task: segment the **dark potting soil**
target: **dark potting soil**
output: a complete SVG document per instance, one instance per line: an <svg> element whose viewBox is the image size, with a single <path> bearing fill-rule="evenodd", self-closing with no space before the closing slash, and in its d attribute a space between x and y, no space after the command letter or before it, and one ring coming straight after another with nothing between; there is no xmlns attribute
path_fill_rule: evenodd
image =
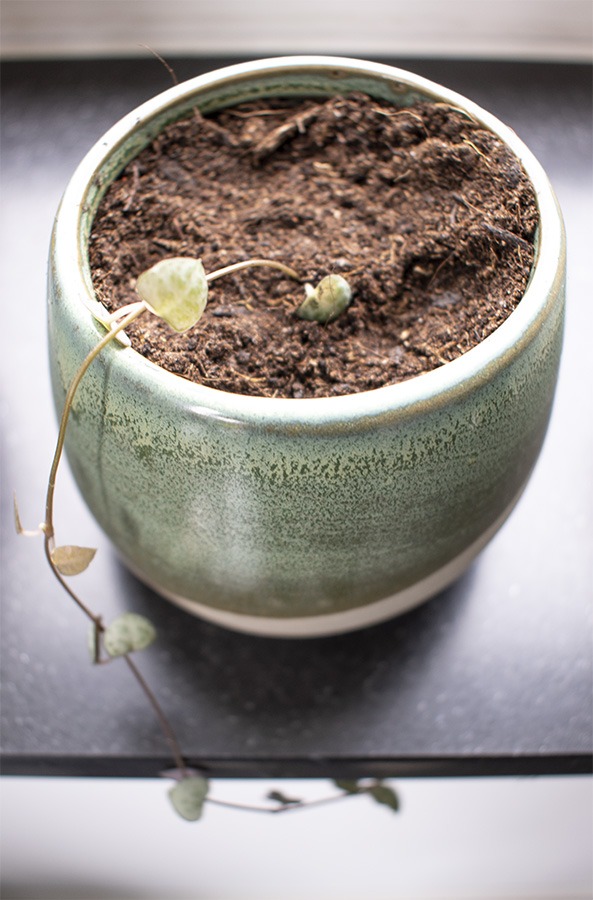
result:
<svg viewBox="0 0 593 900"><path fill-rule="evenodd" d="M314 284L328 272L344 275L354 291L351 306L327 325L301 320L294 313L304 297L303 286L272 269L248 269L211 283L207 309L196 327L179 336L153 316L144 315L128 331L136 350L170 371L212 387L241 394L288 397L314 397L359 392L403 380L447 363L480 342L508 317L524 293L533 259L537 211L532 188L519 162L496 137L464 113L437 102L401 109L356 94L326 100L263 100L228 109L206 119L197 113L168 127L123 172L102 201L90 236L90 259L96 294L109 310L135 300L134 286L137 275L160 259L172 256L200 256L207 271L256 256L282 261Z"/></svg>

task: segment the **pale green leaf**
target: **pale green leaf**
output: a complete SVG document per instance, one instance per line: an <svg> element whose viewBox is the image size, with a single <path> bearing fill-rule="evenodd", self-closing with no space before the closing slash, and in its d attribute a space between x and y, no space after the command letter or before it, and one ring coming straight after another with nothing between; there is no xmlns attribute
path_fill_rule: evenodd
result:
<svg viewBox="0 0 593 900"><path fill-rule="evenodd" d="M162 319L177 332L183 332L195 325L202 315L207 302L208 286L205 272L201 260L184 257L176 257L162 260L141 274L137 280L136 289L151 311Z"/></svg>
<svg viewBox="0 0 593 900"><path fill-rule="evenodd" d="M77 575L84 571L90 564L96 553L96 549L71 545L56 547L51 553L51 559L53 564L60 573L65 576L72 576Z"/></svg>
<svg viewBox="0 0 593 900"><path fill-rule="evenodd" d="M181 817L189 821L196 821L201 818L204 802L208 794L209 786L208 781L200 776L192 776L183 779L174 785L169 792L169 796L175 809Z"/></svg>
<svg viewBox="0 0 593 900"><path fill-rule="evenodd" d="M109 656L114 657L122 656L132 652L144 649L150 645L156 638L156 630L150 621L143 616L133 613L125 613L116 618L106 629L103 636L103 644Z"/></svg>
<svg viewBox="0 0 593 900"><path fill-rule="evenodd" d="M316 288L305 284L306 298L297 310L297 315L304 319L326 323L333 320L343 312L351 302L352 292L350 285L342 276L333 274L322 278Z"/></svg>

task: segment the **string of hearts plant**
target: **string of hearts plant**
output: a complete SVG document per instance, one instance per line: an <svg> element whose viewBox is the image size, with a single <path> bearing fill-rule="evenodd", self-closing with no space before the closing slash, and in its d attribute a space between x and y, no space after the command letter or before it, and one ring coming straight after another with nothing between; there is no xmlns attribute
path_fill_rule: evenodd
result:
<svg viewBox="0 0 593 900"><path fill-rule="evenodd" d="M57 474L64 447L68 422L78 388L88 368L110 342L118 339L123 342L123 332L133 321L148 313L156 315L177 332L186 331L198 322L206 308L209 282L248 267L261 266L276 269L292 279L302 281L294 270L277 261L254 259L236 263L206 275L200 259L178 257L162 260L139 276L135 287L140 299L110 314L93 314L107 332L87 356L76 373L67 391L60 423L57 441L48 481L44 521L36 531L26 531L22 526L15 497L14 513L17 533L28 536L43 534L45 555L52 572L64 590L91 622L89 647L93 664L103 664L118 658L123 660L143 692L157 719L174 761L174 767L164 773L176 782L168 793L174 808L185 819L192 821L200 819L205 801L224 806L261 812L277 813L336 801L349 796L364 794L395 811L400 807L394 791L380 780L334 782L340 792L322 800L306 801L290 798L278 791L268 794L269 805L256 806L226 802L209 797L209 782L199 771L188 766L173 728L154 693L145 680L132 655L150 646L156 638L156 631L149 619L134 613L123 613L107 626L100 615L91 610L71 587L68 579L81 573L89 566L95 555L95 549L71 545L56 545L54 519L54 498ZM300 317L326 323L337 317L351 302L351 290L347 281L339 275L328 275L315 287L305 283L306 298L296 312Z"/></svg>

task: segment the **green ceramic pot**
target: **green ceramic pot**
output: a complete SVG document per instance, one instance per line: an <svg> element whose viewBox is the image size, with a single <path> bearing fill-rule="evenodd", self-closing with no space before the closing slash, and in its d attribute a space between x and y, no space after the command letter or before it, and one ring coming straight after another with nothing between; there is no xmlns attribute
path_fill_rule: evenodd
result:
<svg viewBox="0 0 593 900"><path fill-rule="evenodd" d="M88 309L95 303L87 258L87 240L95 210L109 182L167 123L186 114L196 103L206 112L264 95L326 95L357 90L402 106L423 98L443 100L465 110L504 140L521 160L536 191L541 216L536 260L525 296L506 322L482 343L448 365L400 384L350 396L320 399L271 399L240 396L193 384L150 363L130 348L111 344L84 376L69 429L67 449L73 472L90 509L132 571L153 588L191 612L230 627L266 635L289 636L321 635L353 629L391 617L434 595L459 576L506 519L528 480L545 435L557 376L563 324L565 248L561 214L544 171L515 133L471 102L418 76L379 64L334 58L296 57L238 65L190 80L147 102L115 125L86 156L67 188L57 215L51 247L49 309L51 371L57 408L61 408L68 382L102 332Z"/></svg>

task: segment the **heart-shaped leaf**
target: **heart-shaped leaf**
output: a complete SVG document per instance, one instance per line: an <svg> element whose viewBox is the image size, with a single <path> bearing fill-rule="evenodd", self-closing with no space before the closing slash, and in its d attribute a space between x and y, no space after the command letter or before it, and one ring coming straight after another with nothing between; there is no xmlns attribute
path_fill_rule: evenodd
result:
<svg viewBox="0 0 593 900"><path fill-rule="evenodd" d="M90 565L96 553L96 549L71 545L56 547L51 553L51 560L58 571L65 576L73 576L81 573Z"/></svg>
<svg viewBox="0 0 593 900"><path fill-rule="evenodd" d="M202 315L207 302L208 292L208 285L205 272L201 260L187 257L176 257L162 260L141 274L137 280L136 289L151 311L162 319L177 332L183 332L195 325Z"/></svg>
<svg viewBox="0 0 593 900"><path fill-rule="evenodd" d="M131 652L144 649L154 642L156 635L156 631L149 619L134 613L125 613L115 619L106 629L103 636L103 644L109 656L114 657L122 656Z"/></svg>
<svg viewBox="0 0 593 900"><path fill-rule="evenodd" d="M369 792L370 796L379 804L387 806L394 811L399 811L399 800L397 794L392 789L380 782L370 787Z"/></svg>
<svg viewBox="0 0 593 900"><path fill-rule="evenodd" d="M317 321L324 324L336 318L347 308L351 301L352 291L348 281L339 275L332 274L323 278L315 289L309 284L305 284L306 298L297 310L297 315L305 320Z"/></svg>
<svg viewBox="0 0 593 900"><path fill-rule="evenodd" d="M192 776L183 779L177 783L170 789L169 796L175 809L181 817L189 821L195 821L199 820L202 814L203 806L208 793L209 785L207 780L198 776Z"/></svg>

